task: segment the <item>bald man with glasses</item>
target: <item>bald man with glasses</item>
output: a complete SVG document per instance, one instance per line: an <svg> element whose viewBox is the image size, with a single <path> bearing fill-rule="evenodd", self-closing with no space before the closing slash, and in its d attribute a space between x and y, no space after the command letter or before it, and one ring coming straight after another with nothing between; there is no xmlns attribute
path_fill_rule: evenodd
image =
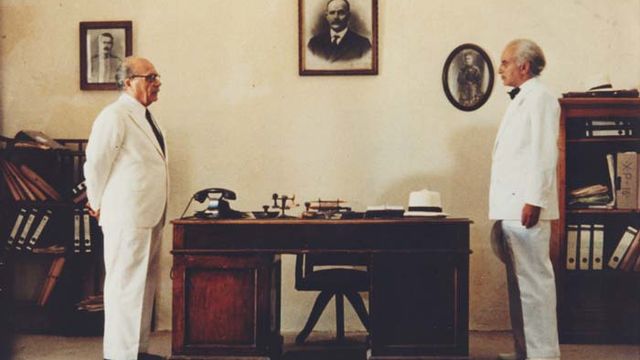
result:
<svg viewBox="0 0 640 360"><path fill-rule="evenodd" d="M148 354L151 315L158 274L159 254L166 214L169 184L168 173L167 150L163 135L148 107L157 100L161 84L160 78L153 64L147 58L129 57L124 60L116 74L116 82L121 91L120 97L101 112L94 122L88 142L84 167L87 189L88 205L92 214L98 219L104 235L104 260L106 273L104 287L105 326L104 333L104 358L111 360L150 360L165 359L161 356Z"/></svg>

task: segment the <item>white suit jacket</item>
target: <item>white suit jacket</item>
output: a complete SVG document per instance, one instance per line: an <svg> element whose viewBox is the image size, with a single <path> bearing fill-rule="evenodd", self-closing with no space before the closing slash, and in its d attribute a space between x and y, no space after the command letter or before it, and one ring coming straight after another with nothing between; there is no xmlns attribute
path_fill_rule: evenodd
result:
<svg viewBox="0 0 640 360"><path fill-rule="evenodd" d="M98 116L94 122L88 142L84 170L89 204L95 210L100 209L100 224L127 224L138 227L152 227L157 225L164 213L168 197L168 162L145 116L145 107L136 100L124 92L118 100L106 107Z"/></svg>
<svg viewBox="0 0 640 360"><path fill-rule="evenodd" d="M558 208L556 168L558 154L557 141L559 129L559 105L557 100L542 84L536 76L520 86L520 93L512 100L505 113L496 138L493 152L489 200L489 219L520 220L523 207L525 203L541 207L540 220L558 219Z"/></svg>

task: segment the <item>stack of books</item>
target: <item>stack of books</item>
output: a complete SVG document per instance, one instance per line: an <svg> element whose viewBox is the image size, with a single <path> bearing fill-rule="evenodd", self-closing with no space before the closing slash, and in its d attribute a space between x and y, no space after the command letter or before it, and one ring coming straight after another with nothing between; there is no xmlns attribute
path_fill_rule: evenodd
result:
<svg viewBox="0 0 640 360"><path fill-rule="evenodd" d="M567 201L569 208L596 208L621 209L632 210L640 208L640 157L637 152L630 151L626 152L621 152L606 155L607 168L609 181L609 185L599 184L593 184L577 188L570 190Z"/></svg>

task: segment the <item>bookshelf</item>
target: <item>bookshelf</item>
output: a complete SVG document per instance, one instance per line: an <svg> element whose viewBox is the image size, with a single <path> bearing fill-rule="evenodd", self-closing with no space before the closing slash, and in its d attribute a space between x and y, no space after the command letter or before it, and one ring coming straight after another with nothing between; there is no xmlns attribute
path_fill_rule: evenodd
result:
<svg viewBox="0 0 640 360"><path fill-rule="evenodd" d="M616 154L624 152L640 152L640 98L564 98L560 99L561 111L559 144L560 154L558 166L560 217L551 246L551 254L557 278L559 335L562 343L623 343L636 344L640 342L640 272L612 268L607 265L628 225L640 230L640 212L639 208L621 209L614 205L608 208L590 208L572 203L570 191L579 188L596 184L608 185L608 196L612 196L610 169L606 154L612 154L615 161ZM623 135L596 136L585 131L585 127L595 123L603 124L612 121L624 128ZM595 230L589 228L583 234L578 227L579 238L570 233L568 226L589 226L593 224L603 225L602 236L594 236ZM599 257L594 252L594 243L601 243L595 238L602 239L601 269L594 265ZM587 258L588 263L581 267L582 235L590 240L584 242L584 246L589 252ZM569 264L573 253L576 261L575 270ZM570 244L576 242L575 254Z"/></svg>
<svg viewBox="0 0 640 360"><path fill-rule="evenodd" d="M15 139L0 137L0 233L0 258L6 261L0 280L5 291L6 307L11 312L10 327L17 332L46 333L69 335L101 334L103 311L78 311L77 304L88 296L101 292L103 269L101 252L102 248L102 234L95 220L87 218L90 241L79 245L73 240L77 232L73 216L80 213L84 205L82 201L78 201L73 189L84 179L82 170L86 139L59 139L54 141L65 148L49 148L18 139L17 134ZM13 244L9 242L14 228L18 229ZM26 238L21 247L18 239L24 233ZM31 226L27 228L27 218L33 215ZM17 221L21 211L25 217L22 222ZM29 247L29 242L33 237L36 241ZM77 229L83 233L85 227L81 226ZM21 190L19 195L15 192L18 186ZM14 176L6 177L7 172L11 172ZM40 227L42 232L35 231Z"/></svg>

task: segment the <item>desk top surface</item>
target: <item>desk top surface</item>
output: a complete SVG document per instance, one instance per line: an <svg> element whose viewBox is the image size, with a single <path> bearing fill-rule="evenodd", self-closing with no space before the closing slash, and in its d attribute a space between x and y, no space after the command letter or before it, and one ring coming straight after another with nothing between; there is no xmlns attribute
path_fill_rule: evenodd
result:
<svg viewBox="0 0 640 360"><path fill-rule="evenodd" d="M403 224L412 223L449 224L474 223L470 219L466 218L420 217L381 219L383 218L367 219L338 219L334 220L318 219L285 218L263 219L204 219L189 217L190 218L175 219L170 222L175 225L215 225L219 224L234 225L330 225L337 225L378 224Z"/></svg>

